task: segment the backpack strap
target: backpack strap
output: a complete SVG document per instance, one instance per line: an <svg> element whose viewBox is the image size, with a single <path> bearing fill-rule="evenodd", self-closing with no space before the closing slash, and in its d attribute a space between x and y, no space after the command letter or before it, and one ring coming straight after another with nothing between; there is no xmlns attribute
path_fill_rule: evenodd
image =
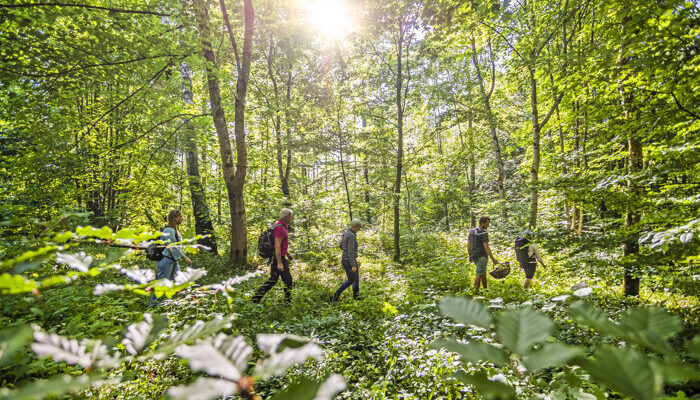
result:
<svg viewBox="0 0 700 400"><path fill-rule="evenodd" d="M166 258L170 259L175 262L177 262L177 260L175 258L165 255L165 249L166 251L169 247L169 245L167 244L165 244L165 248L163 250L163 257ZM170 226L168 225L166 225L162 227L160 231L162 232L167 228ZM177 232L176 230L176 235L175 239L177 239Z"/></svg>
<svg viewBox="0 0 700 400"><path fill-rule="evenodd" d="M271 227L270 231L272 235L272 239L273 253L268 259L268 265L271 265L274 257L275 257L274 246L274 231L277 227L283 225L278 222L276 224Z"/></svg>

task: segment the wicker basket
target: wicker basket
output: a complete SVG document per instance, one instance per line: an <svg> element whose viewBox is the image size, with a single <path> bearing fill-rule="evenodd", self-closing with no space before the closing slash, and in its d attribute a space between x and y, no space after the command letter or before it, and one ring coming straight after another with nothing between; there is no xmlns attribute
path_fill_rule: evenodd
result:
<svg viewBox="0 0 700 400"><path fill-rule="evenodd" d="M489 273L493 278L498 279L502 279L509 275L510 271L510 266L509 262L503 262L505 263L498 264L495 269L489 272Z"/></svg>

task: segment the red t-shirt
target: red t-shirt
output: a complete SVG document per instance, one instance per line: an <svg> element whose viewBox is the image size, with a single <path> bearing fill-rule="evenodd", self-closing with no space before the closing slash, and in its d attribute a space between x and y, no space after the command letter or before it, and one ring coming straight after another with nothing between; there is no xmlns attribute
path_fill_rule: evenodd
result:
<svg viewBox="0 0 700 400"><path fill-rule="evenodd" d="M281 244L281 256L286 256L288 249L288 228L286 224L285 224L283 220L280 220L276 223L279 224L273 231L273 237L277 239L278 238L282 239Z"/></svg>

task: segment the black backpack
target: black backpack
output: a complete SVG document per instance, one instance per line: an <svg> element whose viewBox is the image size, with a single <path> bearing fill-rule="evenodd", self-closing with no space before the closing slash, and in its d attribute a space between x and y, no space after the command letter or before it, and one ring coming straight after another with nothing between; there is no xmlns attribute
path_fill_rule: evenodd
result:
<svg viewBox="0 0 700 400"><path fill-rule="evenodd" d="M270 258L274 256L274 237L273 233L275 228L282 224L277 223L271 227L266 230L262 231L258 239L258 253L260 257L265 259Z"/></svg>
<svg viewBox="0 0 700 400"><path fill-rule="evenodd" d="M515 248L516 258L519 263L523 266L530 264L536 263L536 259L534 257L530 257L528 253L529 245L530 241L526 238L517 238L515 241Z"/></svg>
<svg viewBox="0 0 700 400"><path fill-rule="evenodd" d="M167 245L151 243L146 249L146 259L153 261L160 261L165 258L164 251L167 247ZM164 226L160 231L162 232L165 228Z"/></svg>
<svg viewBox="0 0 700 400"><path fill-rule="evenodd" d="M162 245L150 244L146 249L146 259L153 261L161 261L165 256L163 253L167 246Z"/></svg>

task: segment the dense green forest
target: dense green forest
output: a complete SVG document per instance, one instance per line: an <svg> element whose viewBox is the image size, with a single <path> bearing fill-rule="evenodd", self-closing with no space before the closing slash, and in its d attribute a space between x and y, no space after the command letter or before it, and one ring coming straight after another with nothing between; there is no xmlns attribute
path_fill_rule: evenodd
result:
<svg viewBox="0 0 700 400"><path fill-rule="evenodd" d="M10 0L0 6L0 398L369 399L700 399L700 5L695 1L577 0L219 0L97 0L49 2ZM258 237L277 221L283 207L294 211L289 230L291 304L285 304L281 281L257 304L250 300L274 269L258 255ZM484 216L490 217L489 242L494 258L512 269L504 279L488 278L488 290L474 290L475 266L469 258L470 233ZM181 210L180 269L170 280L160 278L161 265L145 257L160 241L174 209ZM346 291L337 302L328 300L346 278L339 243L352 220L359 220L359 299ZM525 236L537 244L546 264L537 268L531 289L524 288L514 241Z"/></svg>

